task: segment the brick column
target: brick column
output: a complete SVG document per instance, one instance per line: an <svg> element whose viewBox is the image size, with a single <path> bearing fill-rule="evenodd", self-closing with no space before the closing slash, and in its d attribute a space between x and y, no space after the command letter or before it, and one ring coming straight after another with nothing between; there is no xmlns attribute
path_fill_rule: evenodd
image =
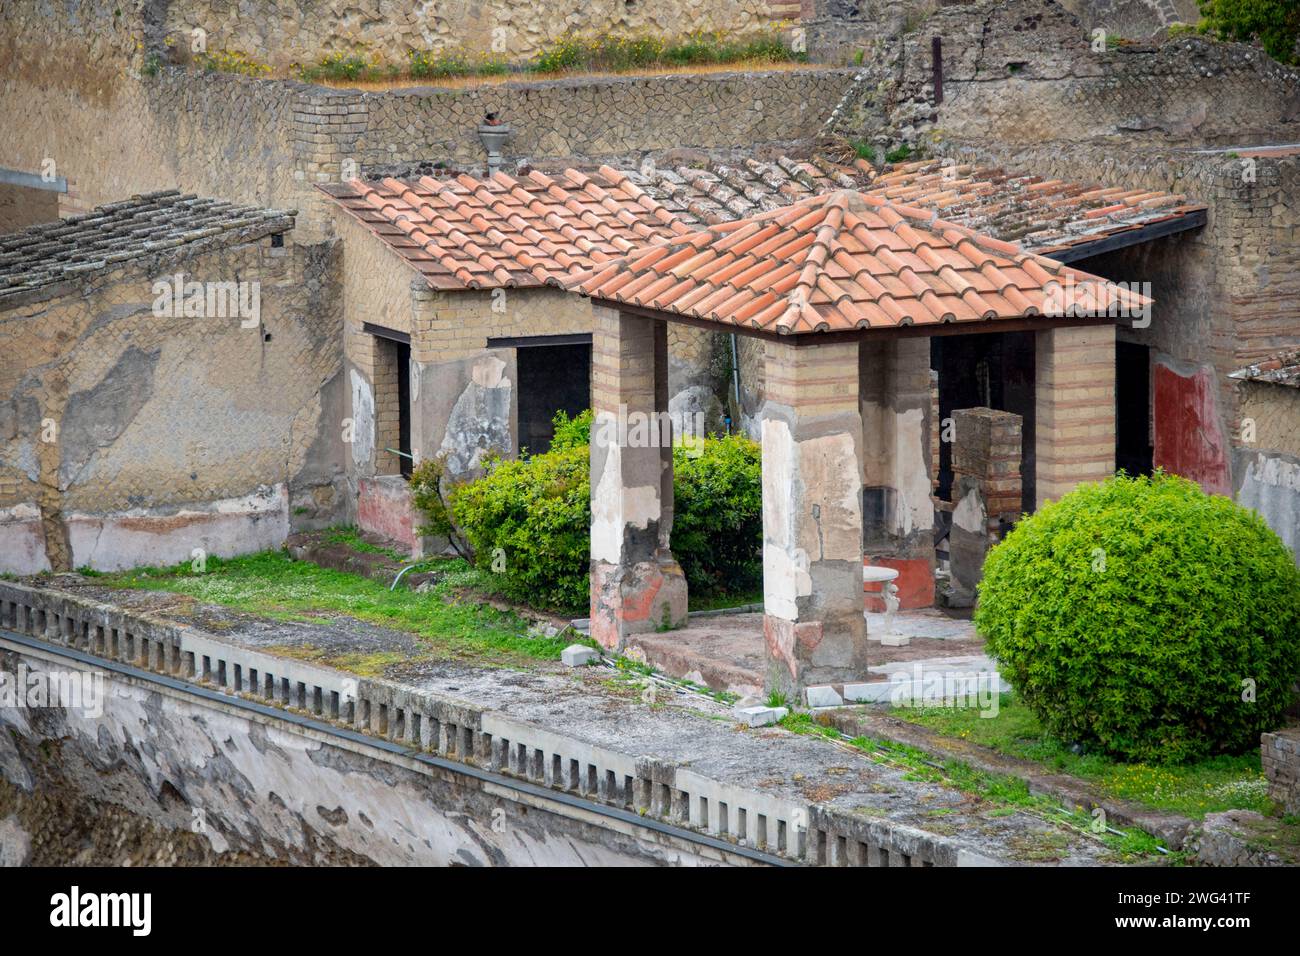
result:
<svg viewBox="0 0 1300 956"><path fill-rule="evenodd" d="M1036 334L1036 396L1035 400L1036 506L1040 507L1049 500L1056 500L1081 483L1103 480L1114 473L1115 464L1115 330L1112 324L1042 330Z"/></svg>
<svg viewBox="0 0 1300 956"><path fill-rule="evenodd" d="M858 343L799 345L769 342L766 348L767 407L762 427L765 641L768 687L797 698L808 685L865 679L867 660L862 598L862 421L858 400Z"/></svg>
<svg viewBox="0 0 1300 956"><path fill-rule="evenodd" d="M687 583L669 548L673 510L671 429L668 408L666 323L593 306L591 478L591 634L606 648L621 649L629 635L682 626L687 616Z"/></svg>

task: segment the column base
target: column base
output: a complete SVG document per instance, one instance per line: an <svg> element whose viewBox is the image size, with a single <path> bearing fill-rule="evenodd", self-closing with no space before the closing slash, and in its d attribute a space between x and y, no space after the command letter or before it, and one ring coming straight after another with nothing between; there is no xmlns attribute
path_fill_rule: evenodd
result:
<svg viewBox="0 0 1300 956"><path fill-rule="evenodd" d="M780 692L792 701L802 701L807 686L862 681L868 679L865 624L859 611L857 628L851 622L837 625L818 620L796 622L769 614L764 614L764 638L766 664L766 690Z"/></svg>
<svg viewBox="0 0 1300 956"><path fill-rule="evenodd" d="M590 621L591 635L603 648L621 651L630 635L677 629L687 622L688 592L684 573L676 561L668 557L627 566L594 561L591 566L591 602Z"/></svg>

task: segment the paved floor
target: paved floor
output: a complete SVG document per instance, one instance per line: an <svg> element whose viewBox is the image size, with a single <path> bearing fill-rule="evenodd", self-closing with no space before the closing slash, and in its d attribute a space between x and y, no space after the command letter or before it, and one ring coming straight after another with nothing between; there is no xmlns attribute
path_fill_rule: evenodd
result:
<svg viewBox="0 0 1300 956"><path fill-rule="evenodd" d="M629 641L630 651L665 674L744 696L761 696L764 680L763 626L761 613L693 615L685 628L668 632L640 635ZM884 615L867 612L869 674L862 675L865 682L887 682L901 669L911 673L915 662L922 662L924 673L964 665L964 670L993 670L993 664L982 654L983 642L976 634L971 621L951 616L938 609L930 608L897 612L894 631L912 638L904 647L881 646L879 636L884 630Z"/></svg>

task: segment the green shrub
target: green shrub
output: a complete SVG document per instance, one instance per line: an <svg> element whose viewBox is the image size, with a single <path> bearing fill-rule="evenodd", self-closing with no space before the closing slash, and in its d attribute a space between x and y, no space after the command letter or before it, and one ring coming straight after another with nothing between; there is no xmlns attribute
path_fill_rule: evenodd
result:
<svg viewBox="0 0 1300 956"><path fill-rule="evenodd" d="M590 502L588 445L577 445L518 460L492 459L487 463L484 477L458 486L449 494L455 522L472 549L476 566L497 573L502 592L514 599L538 606L569 610L588 604Z"/></svg>
<svg viewBox="0 0 1300 956"><path fill-rule="evenodd" d="M497 572L502 592L517 600L566 611L585 607L589 598L590 500L590 410L571 419L561 411L554 419L555 431L550 451L519 460L489 460L483 477L450 490L450 515L472 551L477 567ZM761 463L758 445L742 436L706 439L697 458L678 448L674 454L675 514L672 547L693 592L701 596L750 590L761 580ZM426 513L429 526L442 527L439 505L449 494L430 495L427 489L437 466L425 461L412 478L416 506Z"/></svg>
<svg viewBox="0 0 1300 956"><path fill-rule="evenodd" d="M1281 63L1300 63L1296 50L1297 39L1300 35L1300 5L1294 0L1198 0L1202 16L1201 27L1207 32L1223 39L1247 42L1258 41L1268 54Z"/></svg>
<svg viewBox="0 0 1300 956"><path fill-rule="evenodd" d="M741 435L705 439L702 455L690 457L679 448L674 454L674 518L671 547L685 574L691 591L702 596L721 593L742 593L753 590L762 583L762 506L761 449L756 443Z"/></svg>
<svg viewBox="0 0 1300 956"><path fill-rule="evenodd" d="M580 446L589 446L593 412L588 409L571 419L563 410L559 411L553 419L554 431L550 447L550 451L558 451Z"/></svg>
<svg viewBox="0 0 1300 956"><path fill-rule="evenodd" d="M1258 734L1280 725L1300 669L1300 573L1289 550L1257 514L1223 497L1206 495L1191 481L1159 473L1151 478L1116 477L1100 484L1084 485L1025 519L988 554L974 623L1017 693L1055 737L1125 759L1172 763L1223 753L1240 754L1258 746Z"/></svg>

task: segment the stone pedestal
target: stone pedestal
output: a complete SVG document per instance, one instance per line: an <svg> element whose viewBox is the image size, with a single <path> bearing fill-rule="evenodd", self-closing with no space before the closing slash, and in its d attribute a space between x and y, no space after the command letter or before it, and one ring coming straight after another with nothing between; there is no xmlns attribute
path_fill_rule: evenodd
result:
<svg viewBox="0 0 1300 956"><path fill-rule="evenodd" d="M768 342L765 362L768 402L762 427L765 641L768 688L799 700L808 685L865 679L867 662L863 594L861 485L862 465L862 423L858 401L858 344L850 343L796 345Z"/></svg>
<svg viewBox="0 0 1300 956"><path fill-rule="evenodd" d="M593 310L593 418L591 438L591 634L603 647L621 651L629 635L681 627L688 616L686 579L669 550L673 508L672 473L672 427L667 411L667 342L665 324L596 306Z"/></svg>

